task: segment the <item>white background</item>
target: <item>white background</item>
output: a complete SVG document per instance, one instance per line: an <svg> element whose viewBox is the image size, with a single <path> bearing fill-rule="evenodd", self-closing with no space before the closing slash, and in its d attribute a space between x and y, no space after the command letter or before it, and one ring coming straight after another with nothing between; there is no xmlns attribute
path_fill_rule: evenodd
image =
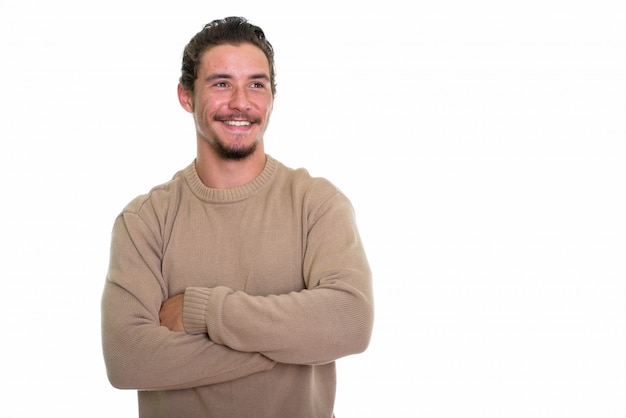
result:
<svg viewBox="0 0 626 418"><path fill-rule="evenodd" d="M2 269L2 415L9 417L136 417L135 392L115 390L108 384L100 349L100 298L107 268L110 231L115 216L130 199L167 179L195 157L193 120L179 105L175 96L182 48L205 22L229 15L243 15L262 27L276 50L278 90L272 122L266 136L266 150L287 165L307 167L313 175L328 177L352 199L374 273L377 323L367 352L339 360L338 418L391 417L626 417L626 3L619 1L445 1L313 2L109 1L105 2L1 0L0 7L0 136Z"/></svg>

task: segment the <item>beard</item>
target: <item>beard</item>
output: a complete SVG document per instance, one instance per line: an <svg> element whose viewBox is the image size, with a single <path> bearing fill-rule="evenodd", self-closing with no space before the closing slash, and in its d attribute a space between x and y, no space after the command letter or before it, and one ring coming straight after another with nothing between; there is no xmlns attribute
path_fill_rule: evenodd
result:
<svg viewBox="0 0 626 418"><path fill-rule="evenodd" d="M221 141L217 140L215 141L211 141L210 144L213 148L223 159L230 160L241 160L246 158L254 153L257 147L258 141L253 142L250 146L246 147L228 147L224 145Z"/></svg>

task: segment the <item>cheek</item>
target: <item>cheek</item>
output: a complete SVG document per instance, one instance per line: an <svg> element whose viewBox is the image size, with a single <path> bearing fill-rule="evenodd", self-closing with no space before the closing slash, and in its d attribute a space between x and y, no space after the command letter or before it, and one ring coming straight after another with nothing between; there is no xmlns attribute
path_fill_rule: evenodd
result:
<svg viewBox="0 0 626 418"><path fill-rule="evenodd" d="M266 117L267 115L268 119L271 113L272 113L273 107L273 100L269 100L271 101L264 103Z"/></svg>
<svg viewBox="0 0 626 418"><path fill-rule="evenodd" d="M203 102L195 103L195 112L196 118L200 118L198 119L208 121L212 120L213 116L216 112L215 113L215 108L211 106L211 103Z"/></svg>

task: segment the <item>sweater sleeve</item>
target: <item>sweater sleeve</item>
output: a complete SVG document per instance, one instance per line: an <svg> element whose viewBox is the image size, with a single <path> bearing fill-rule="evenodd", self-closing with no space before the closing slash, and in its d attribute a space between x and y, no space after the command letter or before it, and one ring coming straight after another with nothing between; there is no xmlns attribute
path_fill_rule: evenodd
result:
<svg viewBox="0 0 626 418"><path fill-rule="evenodd" d="M103 351L108 377L113 387L131 389L148 390L183 389L228 381L272 368L275 362L258 353L239 351L211 341L207 335L191 335L180 332L173 332L160 325L158 314L162 303L168 296L167 286L161 274L161 239L155 224L149 225L135 213L127 212L117 218L113 228L109 269L102 297L102 335Z"/></svg>
<svg viewBox="0 0 626 418"><path fill-rule="evenodd" d="M258 352L281 363L302 364L322 364L333 361L341 357L364 351L369 344L372 330L374 313L371 274L357 226L352 205L344 195L338 191L318 204L311 204L307 211L307 228L303 266L306 288L300 291L277 295L253 296L241 291L233 291L227 287L205 288L188 288L185 293L184 325L187 333L207 333L212 341L242 352Z"/></svg>

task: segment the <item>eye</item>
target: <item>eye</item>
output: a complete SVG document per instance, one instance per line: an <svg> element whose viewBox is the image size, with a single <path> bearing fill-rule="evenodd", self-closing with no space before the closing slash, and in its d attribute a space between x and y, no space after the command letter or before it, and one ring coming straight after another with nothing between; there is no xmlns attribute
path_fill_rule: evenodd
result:
<svg viewBox="0 0 626 418"><path fill-rule="evenodd" d="M219 81L221 82L216 82L215 85L217 87L227 87L227 83L223 81Z"/></svg>
<svg viewBox="0 0 626 418"><path fill-rule="evenodd" d="M259 82L254 82L249 85L253 88L264 88L265 85L263 83Z"/></svg>

